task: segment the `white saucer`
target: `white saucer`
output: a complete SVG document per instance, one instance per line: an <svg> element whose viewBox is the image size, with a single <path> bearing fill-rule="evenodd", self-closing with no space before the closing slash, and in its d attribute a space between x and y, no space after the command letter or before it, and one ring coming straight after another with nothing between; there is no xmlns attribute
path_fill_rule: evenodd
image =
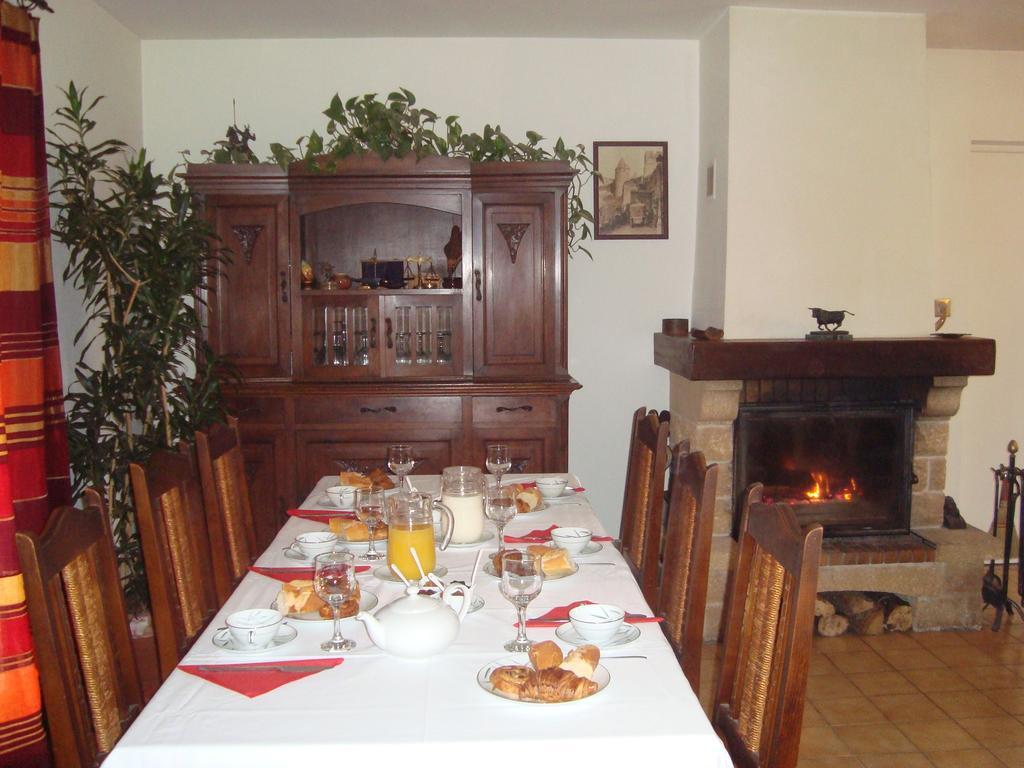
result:
<svg viewBox="0 0 1024 768"><path fill-rule="evenodd" d="M526 512L517 512L517 515L522 514L532 514L544 511L548 509L548 500L543 500L533 509Z"/></svg>
<svg viewBox="0 0 1024 768"><path fill-rule="evenodd" d="M378 605L379 601L375 594L364 589L360 589L360 594L359 611L369 611L373 609ZM331 617L322 617L318 611L305 611L307 612L285 614L286 618L293 620L306 621L333 621ZM270 607L277 610L277 601L275 600ZM341 618L343 621L350 618L354 618L354 616Z"/></svg>
<svg viewBox="0 0 1024 768"><path fill-rule="evenodd" d="M354 505L338 506L325 494L323 494L317 498L314 503L319 507L324 507L331 510L354 511Z"/></svg>
<svg viewBox="0 0 1024 768"><path fill-rule="evenodd" d="M551 498L546 498L543 500L550 504L564 504L582 498L584 492L579 492L566 488L560 496Z"/></svg>
<svg viewBox="0 0 1024 768"><path fill-rule="evenodd" d="M481 537L477 540L473 542L461 543L457 543L453 542L449 543L448 548L470 548L478 546L494 538L496 533L485 529Z"/></svg>
<svg viewBox="0 0 1024 768"><path fill-rule="evenodd" d="M612 648L626 645L638 639L641 633L639 627L633 624L623 623L617 632L608 641L597 643L584 639L569 622L558 627L555 632L556 636L563 641L576 646L588 644L595 645L601 648Z"/></svg>
<svg viewBox="0 0 1024 768"><path fill-rule="evenodd" d="M572 572L563 574L556 576L549 576L545 575L544 581L557 580L571 576L578 572L580 566L576 563L573 563L574 569ZM492 561L488 560L488 562L484 565L482 570L486 573L497 578L501 578L495 570Z"/></svg>
<svg viewBox="0 0 1024 768"><path fill-rule="evenodd" d="M227 628L219 630L215 633L212 639L213 644L219 649L232 653L247 655L259 654L278 649L295 640L298 635L297 629L286 623L281 625L277 634L267 647L255 649L240 649L235 647L234 641Z"/></svg>
<svg viewBox="0 0 1024 768"><path fill-rule="evenodd" d="M506 656L488 664L479 670L477 677L478 683L482 689L494 696L524 704L545 705L558 705L577 704L587 700L601 693L610 684L610 675L606 667L599 664L592 677L593 681L597 683L597 689L594 694L583 699L564 702L542 702L516 699L509 695L494 689L490 682L490 676L493 670L499 667L517 665L526 666L530 664L527 654L515 654L510 656Z"/></svg>
<svg viewBox="0 0 1024 768"><path fill-rule="evenodd" d="M595 554L603 549L603 543L591 541L584 547L582 551L574 555L574 557L585 556Z"/></svg>
<svg viewBox="0 0 1024 768"><path fill-rule="evenodd" d="M401 581L395 573L386 565L381 565L373 570L372 575L383 581L387 581L397 583L401 583ZM445 566L440 566L435 568L432 572L438 579L442 578L447 574L448 570Z"/></svg>

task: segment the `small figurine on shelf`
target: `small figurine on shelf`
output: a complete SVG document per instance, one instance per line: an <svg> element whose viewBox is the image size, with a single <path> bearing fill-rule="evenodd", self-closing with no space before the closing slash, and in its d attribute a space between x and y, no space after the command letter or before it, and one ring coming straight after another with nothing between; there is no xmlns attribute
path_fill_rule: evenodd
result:
<svg viewBox="0 0 1024 768"><path fill-rule="evenodd" d="M327 290L331 290L336 289L336 285L333 284L334 268L332 264L328 262L320 262L318 265L322 277L320 287Z"/></svg>
<svg viewBox="0 0 1024 768"><path fill-rule="evenodd" d="M429 271L422 277L421 282L423 288L436 289L441 287L441 278L435 269L432 260L428 259L428 263L430 264Z"/></svg>
<svg viewBox="0 0 1024 768"><path fill-rule="evenodd" d="M314 272L313 267L307 260L302 260L300 268L301 274L301 286L303 290L306 290L312 288L314 283Z"/></svg>
<svg viewBox="0 0 1024 768"><path fill-rule="evenodd" d="M462 233L460 227L452 226L450 239L443 249L445 255L448 275L442 282L444 288L462 288L462 278L458 274L460 270L462 255Z"/></svg>
<svg viewBox="0 0 1024 768"><path fill-rule="evenodd" d="M404 277L405 287L414 289L419 287L419 279L418 275L413 275L412 270L412 265L415 261L415 257L410 257L405 260L405 266Z"/></svg>

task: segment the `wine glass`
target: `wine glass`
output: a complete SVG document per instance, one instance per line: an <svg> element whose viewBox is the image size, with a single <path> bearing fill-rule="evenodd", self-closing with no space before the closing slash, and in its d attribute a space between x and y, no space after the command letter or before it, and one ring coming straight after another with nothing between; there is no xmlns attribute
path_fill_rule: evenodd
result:
<svg viewBox="0 0 1024 768"><path fill-rule="evenodd" d="M497 481L497 485L500 486L502 476L511 469L511 460L508 446L504 444L493 444L487 446L486 467L491 474L495 475Z"/></svg>
<svg viewBox="0 0 1024 768"><path fill-rule="evenodd" d="M355 493L355 510L357 518L367 526L368 532L368 551L363 557L367 560L381 560L384 556L376 550L374 534L377 527L384 519L384 495L381 489L374 487L369 489L363 488L357 489Z"/></svg>
<svg viewBox="0 0 1024 768"><path fill-rule="evenodd" d="M404 478L411 472L414 467L415 462L412 456L412 451L410 445L392 445L388 447L388 466L391 471L398 476L398 487L402 489Z"/></svg>
<svg viewBox="0 0 1024 768"><path fill-rule="evenodd" d="M488 519L495 523L498 533L498 550L504 550L504 529L507 523L513 519L517 512L514 490L509 486L501 486L500 484L493 488L488 488L485 493L485 513Z"/></svg>
<svg viewBox="0 0 1024 768"><path fill-rule="evenodd" d="M518 631L515 639L505 644L504 648L511 652L528 652L533 643L526 636L526 606L540 594L544 578L541 558L533 553L515 550L506 552L502 556L502 570L501 593L516 607L518 619Z"/></svg>
<svg viewBox="0 0 1024 768"><path fill-rule="evenodd" d="M328 640L321 644L321 649L328 652L347 651L356 647L356 642L342 637L340 610L345 601L354 594L357 586L354 559L349 552L329 552L315 556L314 562L314 574L313 585L316 595L331 607L334 623L333 636Z"/></svg>

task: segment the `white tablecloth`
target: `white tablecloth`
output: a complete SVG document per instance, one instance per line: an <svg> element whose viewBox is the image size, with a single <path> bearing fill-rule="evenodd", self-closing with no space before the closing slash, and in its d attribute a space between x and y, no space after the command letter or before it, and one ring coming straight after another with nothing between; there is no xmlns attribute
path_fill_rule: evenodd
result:
<svg viewBox="0 0 1024 768"><path fill-rule="evenodd" d="M626 765L664 758L692 767L731 767L731 761L708 721L657 624L640 624L641 637L632 644L606 652L603 661L612 678L607 688L591 698L563 705L531 705L499 699L480 688L475 677L484 665L507 654L501 645L514 636L514 609L499 593L498 580L481 572L476 593L487 601L484 608L466 618L457 641L443 655L415 662L391 657L373 646L360 623L346 619L342 630L359 644L338 667L306 677L252 699L179 670L171 674L104 763L107 768L123 766L213 767L360 764L443 766L508 766L537 761L564 766ZM613 603L631 612L651 613L620 554L607 542L601 552L582 558L578 574L546 583L527 613L533 617L577 599ZM331 634L331 622L294 622L299 638L276 652L241 658L214 648L211 637L230 612L271 604L280 588L279 581L250 572L184 659L187 664L323 657L318 645ZM584 496L581 500L515 518L506 529L512 536L554 524L587 526L598 535L605 534ZM324 528L321 524L292 517L256 564L267 566L297 566L281 552L299 532ZM448 578L468 579L476 550L450 549L439 554L438 563L449 568ZM379 596L382 605L401 594L401 585L384 582L367 573L360 576L361 585ZM302 507L313 508L332 478L323 478ZM436 491L439 477L413 477L419 490ZM532 640L555 639L553 629L529 629ZM646 659L613 659L617 655L644 655ZM493 539L483 548L490 553L497 547Z"/></svg>

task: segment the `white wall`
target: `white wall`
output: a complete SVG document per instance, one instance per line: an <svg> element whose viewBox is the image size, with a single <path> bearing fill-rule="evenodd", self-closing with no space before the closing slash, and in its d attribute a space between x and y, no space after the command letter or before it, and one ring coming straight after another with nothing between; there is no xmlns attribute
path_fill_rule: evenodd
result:
<svg viewBox="0 0 1024 768"><path fill-rule="evenodd" d="M62 91L72 79L78 88L88 86L90 96L106 96L92 115L98 122L94 139L119 138L136 147L142 144L141 46L139 39L91 0L61 0L53 14L40 13L41 63L47 126L55 122L54 111L66 103ZM52 256L63 376L65 388L74 380L74 369L80 350L73 345L73 339L86 317L79 292L63 282L62 275L68 260L67 249L54 240Z"/></svg>
<svg viewBox="0 0 1024 768"><path fill-rule="evenodd" d="M985 529L990 524L993 486L989 468L1006 461L1006 444L1012 437L1024 444L1024 410L1021 406L1020 383L1024 378L1024 347L1022 343L1024 294L1024 145L1002 151L971 151L971 141L1024 141L1024 52L929 50L927 55L931 139L932 199L932 257L930 273L934 294L953 298L951 329L997 339L996 376L972 378L963 395L960 414L952 421L947 491L956 498L967 520Z"/></svg>
<svg viewBox="0 0 1024 768"><path fill-rule="evenodd" d="M589 146L593 140L668 140L671 240L629 243L606 241L593 244L594 261L577 255L569 270L569 370L585 387L571 398L570 467L581 475L605 524L617 532L624 476L629 413L639 405L667 408L666 374L652 364L651 337L663 317L689 317L694 250L698 92L698 45L695 41L514 39L319 39L315 40L143 41L144 144L161 167L178 162L180 150L191 149L194 155L220 137L232 118L231 100L236 99L239 124L252 124L261 155L270 141L288 142L325 124L321 113L335 92L347 96L408 86L421 104L441 113L460 114L464 126L479 129L487 122L498 123L513 137L529 129Z"/></svg>

